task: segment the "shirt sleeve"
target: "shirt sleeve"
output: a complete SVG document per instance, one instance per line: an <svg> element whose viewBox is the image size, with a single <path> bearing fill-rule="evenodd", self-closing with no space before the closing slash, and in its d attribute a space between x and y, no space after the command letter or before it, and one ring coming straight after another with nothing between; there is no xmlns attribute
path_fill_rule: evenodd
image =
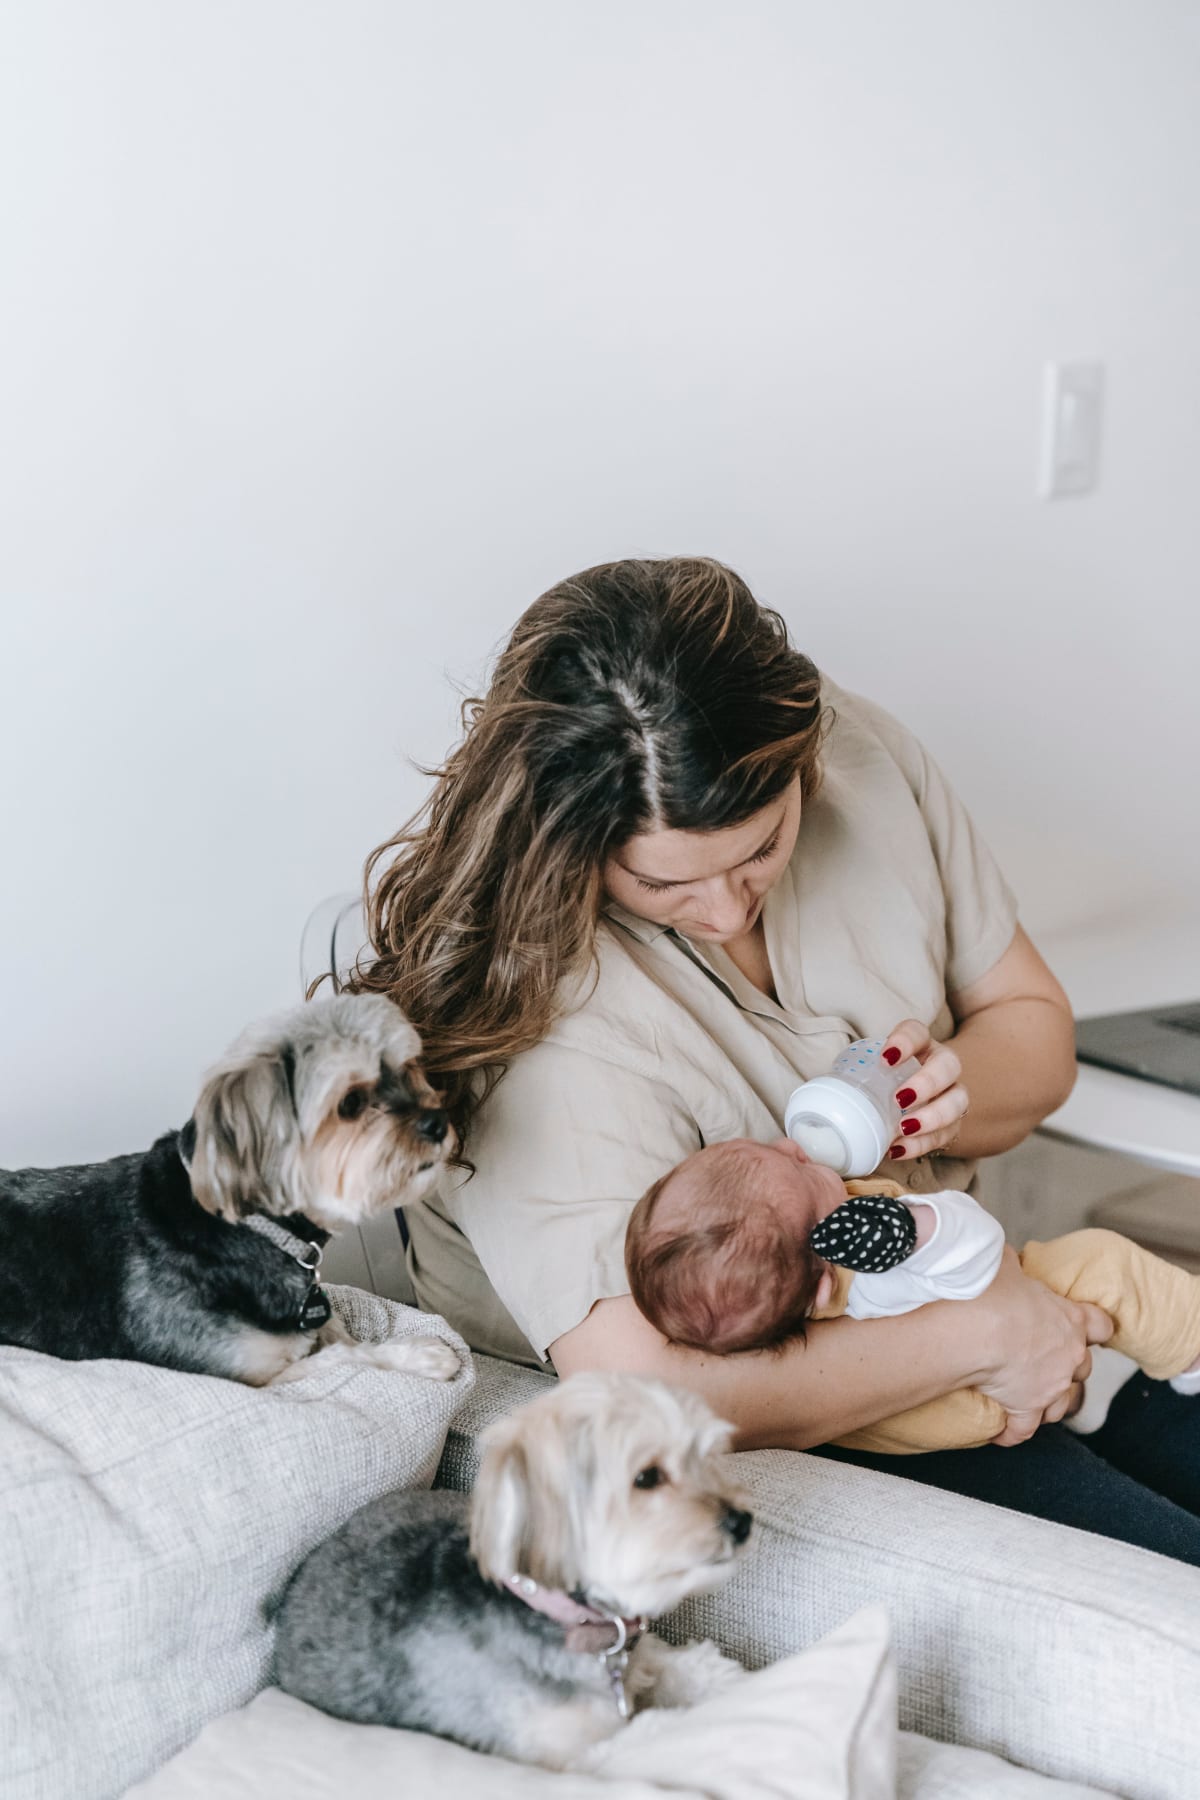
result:
<svg viewBox="0 0 1200 1800"><path fill-rule="evenodd" d="M634 1070L549 1040L516 1058L480 1112L467 1149L477 1172L446 1198L445 1210L468 1238L491 1285L538 1356L544 1358L552 1341L584 1320L597 1300L628 1294L623 1247L629 1217L638 1198L657 1179L703 1143L698 1127L673 1089Z"/></svg>
<svg viewBox="0 0 1200 1800"><path fill-rule="evenodd" d="M885 1272L855 1275L846 1310L856 1319L893 1316L937 1299L970 1300L986 1290L999 1270L1005 1243L1002 1225L970 1196L952 1189L919 1198L936 1212L937 1222L932 1236L906 1260Z"/></svg>
<svg viewBox="0 0 1200 1800"><path fill-rule="evenodd" d="M945 901L946 956L945 981L949 995L964 990L994 967L1011 943L1017 926L1017 902L993 855L966 808L931 755L907 728L876 704L854 697L855 710L862 712L907 780L922 814L937 865Z"/></svg>

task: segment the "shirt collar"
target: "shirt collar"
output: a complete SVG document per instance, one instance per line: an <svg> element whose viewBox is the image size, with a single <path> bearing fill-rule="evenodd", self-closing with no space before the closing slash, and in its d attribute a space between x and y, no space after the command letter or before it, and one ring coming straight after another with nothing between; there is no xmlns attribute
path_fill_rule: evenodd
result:
<svg viewBox="0 0 1200 1800"><path fill-rule="evenodd" d="M608 901L601 909L602 916L621 928L644 944L651 944L672 931L671 927L644 919L632 913L614 901Z"/></svg>

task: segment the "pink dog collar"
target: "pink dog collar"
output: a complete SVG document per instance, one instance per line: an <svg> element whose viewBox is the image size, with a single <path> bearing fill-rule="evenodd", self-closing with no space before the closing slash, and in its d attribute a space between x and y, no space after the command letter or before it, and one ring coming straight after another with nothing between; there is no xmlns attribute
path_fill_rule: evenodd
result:
<svg viewBox="0 0 1200 1800"><path fill-rule="evenodd" d="M531 1577L514 1574L504 1579L504 1585L508 1591L527 1605L563 1627L566 1647L570 1650L606 1657L617 1656L633 1645L647 1628L648 1621L644 1617L625 1618L605 1613L576 1601L563 1591L545 1589Z"/></svg>

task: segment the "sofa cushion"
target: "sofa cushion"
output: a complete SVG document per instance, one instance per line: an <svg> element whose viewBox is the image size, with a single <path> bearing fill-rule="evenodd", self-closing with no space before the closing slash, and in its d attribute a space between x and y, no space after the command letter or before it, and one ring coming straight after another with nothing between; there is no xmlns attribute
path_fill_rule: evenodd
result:
<svg viewBox="0 0 1200 1800"><path fill-rule="evenodd" d="M263 1606L308 1551L366 1501L396 1487L430 1485L452 1416L474 1382L469 1363L447 1384L339 1362L272 1390L116 1360L74 1363L7 1347L0 1352L0 1724L4 1800L108 1800L186 1743L208 1718L247 1701L268 1679L272 1639ZM329 1290L354 1335L371 1340L433 1332L466 1351L445 1323L348 1288Z"/></svg>

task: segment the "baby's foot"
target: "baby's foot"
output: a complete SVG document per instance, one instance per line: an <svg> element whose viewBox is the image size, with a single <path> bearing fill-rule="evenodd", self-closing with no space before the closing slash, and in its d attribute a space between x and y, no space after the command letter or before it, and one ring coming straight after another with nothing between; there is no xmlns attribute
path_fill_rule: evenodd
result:
<svg viewBox="0 0 1200 1800"><path fill-rule="evenodd" d="M1106 1346L1093 1348L1093 1369L1084 1386L1084 1400L1079 1410L1062 1421L1067 1429L1078 1435L1090 1435L1105 1423L1110 1405L1116 1394L1136 1372L1138 1366L1131 1358Z"/></svg>

